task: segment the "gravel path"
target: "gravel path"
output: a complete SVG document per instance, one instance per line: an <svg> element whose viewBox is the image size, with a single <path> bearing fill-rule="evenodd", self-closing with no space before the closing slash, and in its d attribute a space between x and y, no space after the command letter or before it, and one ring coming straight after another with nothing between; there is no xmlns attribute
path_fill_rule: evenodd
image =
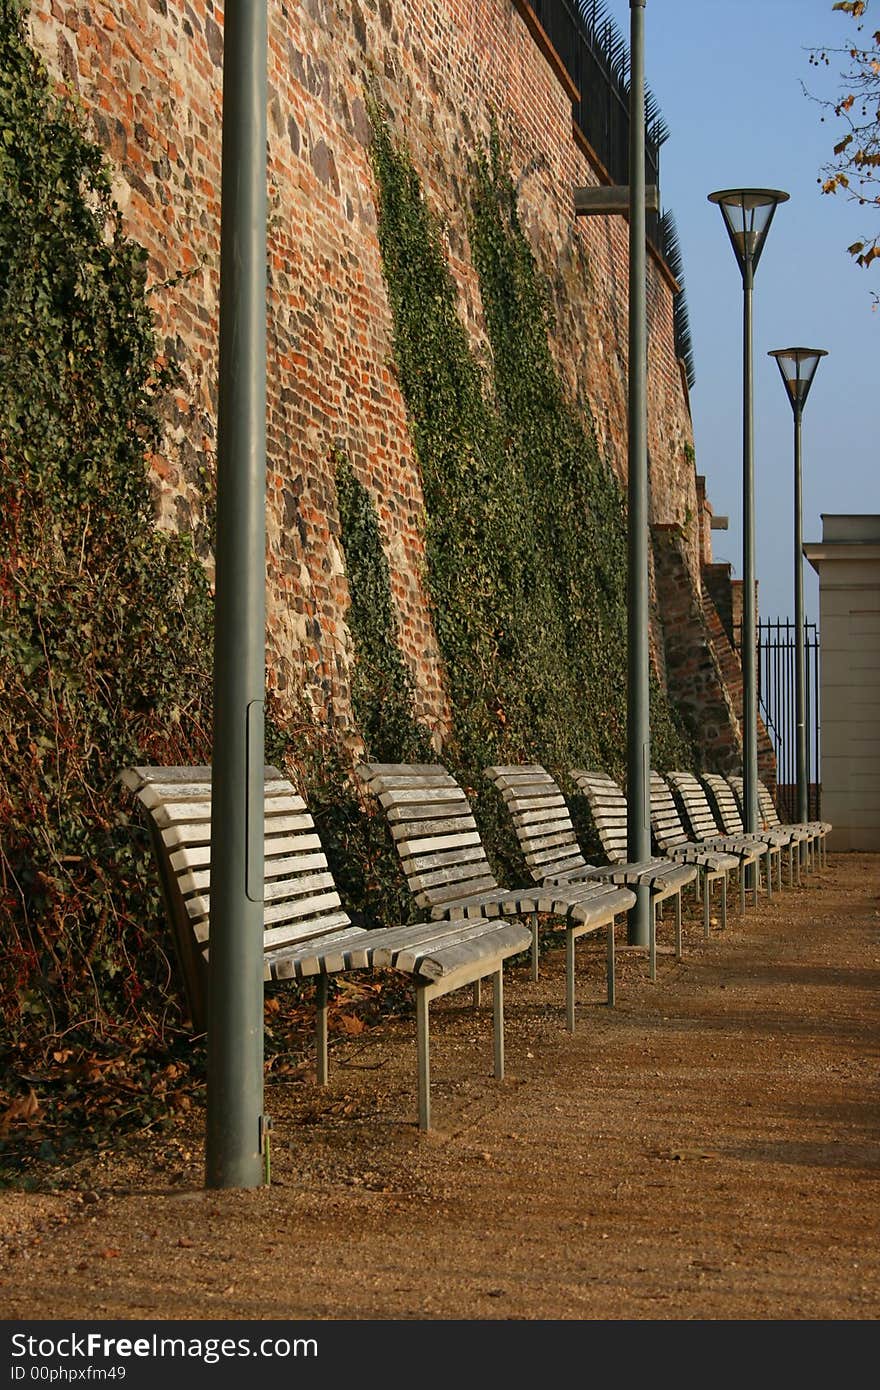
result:
<svg viewBox="0 0 880 1390"><path fill-rule="evenodd" d="M880 986L880 855L831 855L827 869L738 917L704 942L697 912L688 910L684 960L661 954L657 983L649 982L643 953L621 953L618 1008L604 1007L602 945L588 942L580 948L578 1032L564 1032L564 964L561 944L546 950L537 984L519 964L507 973L507 1078L492 1081L489 1008L475 1016L466 993L437 1005L432 1058L435 1131L421 1137L414 1127L414 1031L412 1017L390 1019L358 1037L337 1036L331 1056L331 1085L319 1093L305 1076L268 1086L267 1103L275 1124L271 1187L251 1192L205 1192L200 1185L201 1114L164 1148L128 1146L90 1171L80 1190L46 1194L0 1193L0 1306L3 1318L210 1319L876 1319L880 1313L878 1046Z"/></svg>

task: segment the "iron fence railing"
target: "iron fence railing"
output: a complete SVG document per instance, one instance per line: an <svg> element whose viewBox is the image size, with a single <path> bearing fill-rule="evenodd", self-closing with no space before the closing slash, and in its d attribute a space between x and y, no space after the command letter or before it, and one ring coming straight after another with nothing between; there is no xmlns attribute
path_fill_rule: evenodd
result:
<svg viewBox="0 0 880 1390"><path fill-rule="evenodd" d="M530 0L533 11L580 94L580 99L573 107L574 121L599 158L614 183L624 185L628 182L629 146L629 51L614 22L608 17L601 0ZM653 97L648 91L646 98L646 183L659 185L659 149L669 135ZM659 214L649 213L647 219L647 235L657 251L663 254Z"/></svg>
<svg viewBox="0 0 880 1390"><path fill-rule="evenodd" d="M758 696L760 713L774 746L777 762L777 806L782 820L797 820L796 751L796 624L792 619L760 620L756 627ZM806 621L804 625L805 675L806 772L810 818L818 818L821 806L820 756L821 750L821 727L819 697L819 675L820 643L817 623Z"/></svg>

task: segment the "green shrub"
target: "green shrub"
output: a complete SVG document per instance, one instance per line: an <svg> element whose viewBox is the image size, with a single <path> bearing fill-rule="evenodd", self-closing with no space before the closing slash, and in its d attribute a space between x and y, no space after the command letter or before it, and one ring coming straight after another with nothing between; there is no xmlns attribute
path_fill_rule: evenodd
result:
<svg viewBox="0 0 880 1390"><path fill-rule="evenodd" d="M125 236L98 150L86 137L71 108L55 96L47 72L27 45L15 0L0 0L0 508L4 518L0 556L0 907L7 925L0 978L4 1020L13 1035L33 1024L51 1033L88 1019L90 1027L132 1015L157 1017L175 1003L164 998L170 974L146 842L121 815L117 771L131 761L206 761L209 745L211 603L205 576L187 538L156 532L145 458L159 439L158 407L171 373L156 367L156 342L144 287L145 253Z"/></svg>

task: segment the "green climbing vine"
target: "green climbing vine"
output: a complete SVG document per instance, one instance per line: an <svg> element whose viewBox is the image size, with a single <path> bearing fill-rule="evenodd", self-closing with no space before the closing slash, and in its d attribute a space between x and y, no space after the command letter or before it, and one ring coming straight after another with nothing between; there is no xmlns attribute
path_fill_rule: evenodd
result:
<svg viewBox="0 0 880 1390"><path fill-rule="evenodd" d="M0 550L0 909L6 925L0 979L0 1009L8 1038L58 1034L86 1022L92 1038L135 1016L145 1033L178 1016L160 916L146 838L126 822L116 777L129 761L204 762L209 750L211 603L205 576L187 537L156 532L145 459L159 439L159 409L171 372L157 368L152 318L145 292L145 253L124 235L99 150L88 140L70 107L56 97L47 73L26 42L17 0L0 0L0 507L4 520Z"/></svg>
<svg viewBox="0 0 880 1390"><path fill-rule="evenodd" d="M626 534L622 498L614 474L599 455L591 425L567 398L549 347L551 316L545 285L518 219L515 190L497 137L474 163L468 227L492 354L491 378L487 380L474 355L457 309L457 291L446 260L440 227L428 207L406 147L394 141L377 102L372 102L373 162L378 186L380 245L393 315L396 364L422 475L426 507L427 579L452 699L456 746L448 751L474 778L485 763L534 757L561 771L576 764L597 765L621 776L625 764ZM654 682L652 718L655 762L660 766L693 764L691 742L660 686Z"/></svg>
<svg viewBox="0 0 880 1390"><path fill-rule="evenodd" d="M347 459L341 455L336 461L336 490L351 602L347 618L355 649L351 693L353 712L364 741L366 756L379 761L425 762L432 758L430 735L415 719L413 680L400 650L398 626L394 611L388 563L382 548L377 511L368 492L355 476Z"/></svg>
<svg viewBox="0 0 880 1390"><path fill-rule="evenodd" d="M117 773L132 762L199 764L209 759L213 601L190 537L155 530L146 458L160 441L162 406L173 372L158 362L142 249L125 236L101 155L25 40L19 0L0 2L0 586L0 907L6 928L0 970L0 1011L7 1040L3 1077L35 1072L35 1060L124 1040L128 1086L138 1057L164 1046L183 1014L145 828L120 795ZM518 221L514 192L497 142L474 169L470 232L494 363L489 378L470 349L439 234L410 161L373 109L381 243L395 323L395 354L424 481L427 580L454 713L454 734L443 755L481 805L491 850L503 863L512 839L481 790L485 762L535 756L558 768L592 760L619 772L623 750L624 536L620 495L580 415L566 399L548 350L549 311L540 276ZM400 650L389 577L374 506L345 460L337 460L337 493L351 599L354 713L369 755L388 760L431 758L430 740L415 718L412 680ZM356 921L395 921L411 911L383 825L354 788L342 738L307 709L279 711L270 701L266 755L292 772L306 793L344 901ZM681 732L659 693L655 701L655 739L673 761L688 763Z"/></svg>

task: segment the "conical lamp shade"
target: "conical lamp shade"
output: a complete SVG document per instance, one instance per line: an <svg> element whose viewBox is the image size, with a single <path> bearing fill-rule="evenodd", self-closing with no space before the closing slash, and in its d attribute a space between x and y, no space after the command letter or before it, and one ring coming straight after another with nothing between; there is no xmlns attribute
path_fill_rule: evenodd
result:
<svg viewBox="0 0 880 1390"><path fill-rule="evenodd" d="M737 190L723 190L709 195L709 200L720 206L725 223L741 272L750 264L753 272L757 267L776 208L781 203L788 200L789 195L779 190L757 189L741 189Z"/></svg>
<svg viewBox="0 0 880 1390"><path fill-rule="evenodd" d="M803 408L820 359L828 354L825 350L797 347L769 351L769 355L775 358L794 411Z"/></svg>

